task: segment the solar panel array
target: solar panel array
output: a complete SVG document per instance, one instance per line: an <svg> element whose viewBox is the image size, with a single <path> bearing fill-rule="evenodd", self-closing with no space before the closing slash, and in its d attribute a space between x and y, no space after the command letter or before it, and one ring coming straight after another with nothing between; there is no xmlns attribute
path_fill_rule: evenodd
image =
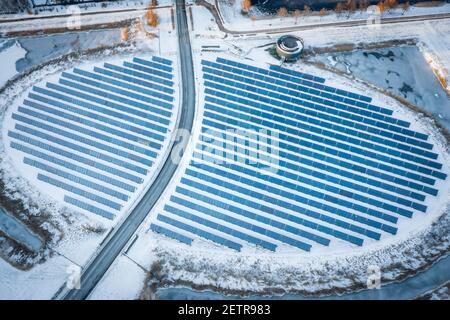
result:
<svg viewBox="0 0 450 320"><path fill-rule="evenodd" d="M266 69L221 58L214 61L202 60L205 101L201 132L191 160L169 200L161 210L151 228L156 231L155 224L177 233L177 237L163 233L178 240L179 234L190 239L200 237L239 251L245 243L275 251L282 243L308 252L314 247L329 247L332 241L343 242L360 247L370 239L375 242L385 235L396 235L399 219L407 219L427 211L426 199L437 195L436 182L447 178L427 135L411 129L409 122L395 117L391 109L374 105L370 97L325 85L325 79L275 66Z"/></svg>
<svg viewBox="0 0 450 320"><path fill-rule="evenodd" d="M69 72L63 72L57 82L48 82L43 86L34 86L23 103L12 115L14 129L8 132L11 148L23 153L23 163L38 170L37 180L60 189L67 204L112 220L126 205L150 172L168 139L169 128L173 121L174 105L174 69L170 60L154 56L150 59L135 58L131 61L125 61L122 65L106 63L102 66L87 70L76 68Z"/></svg>

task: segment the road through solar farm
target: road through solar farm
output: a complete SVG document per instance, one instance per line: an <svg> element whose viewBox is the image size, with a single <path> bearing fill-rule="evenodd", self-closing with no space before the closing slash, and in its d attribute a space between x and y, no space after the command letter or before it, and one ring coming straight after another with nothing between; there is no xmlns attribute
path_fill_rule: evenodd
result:
<svg viewBox="0 0 450 320"><path fill-rule="evenodd" d="M420 271L432 272L435 262L446 257L450 247L449 228L450 156L448 152L449 62L450 4L414 5L397 4L381 11L380 6L343 13L338 10L265 11L263 4L234 1L168 1L116 3L80 5L81 13L63 13L64 3L33 6L43 17L0 12L0 63L5 71L0 77L2 116L0 178L0 267L0 299L158 299L182 287L195 295L206 289L222 295L277 297L282 294L304 297L331 296L392 285L417 276ZM429 288L441 293L450 277L429 277L435 281L414 292L414 297L432 295ZM76 27L67 23L67 16L75 18ZM23 240L32 239L41 246L31 246Z"/></svg>

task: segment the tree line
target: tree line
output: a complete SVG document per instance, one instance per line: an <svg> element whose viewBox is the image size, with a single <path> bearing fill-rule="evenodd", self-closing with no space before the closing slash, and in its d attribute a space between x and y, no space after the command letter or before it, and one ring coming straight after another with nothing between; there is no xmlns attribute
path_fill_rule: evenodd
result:
<svg viewBox="0 0 450 320"><path fill-rule="evenodd" d="M323 16L328 15L329 11L333 11L339 15L347 13L348 15L357 11L365 12L371 4L371 0L345 0L347 1L338 2L333 10L325 8L321 8L318 12L319 16ZM392 11L390 10L401 7L403 11L403 13L409 10L410 6L410 1L405 1L399 4L397 0L383 0L376 3L380 13ZM299 9L289 12L286 7L280 7L277 11L277 15L282 18L290 14L295 17L297 22L298 18L302 16L306 16L310 15L313 11L310 6L304 4L303 10ZM253 5L251 0L242 0L241 4L242 14L249 14L251 9Z"/></svg>

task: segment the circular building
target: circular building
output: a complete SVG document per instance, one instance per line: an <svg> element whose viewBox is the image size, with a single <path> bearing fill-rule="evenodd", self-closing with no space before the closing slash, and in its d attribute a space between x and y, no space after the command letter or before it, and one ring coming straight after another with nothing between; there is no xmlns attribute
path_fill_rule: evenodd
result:
<svg viewBox="0 0 450 320"><path fill-rule="evenodd" d="M300 56L304 46L303 41L301 38L291 35L284 35L277 40L276 51L279 57L288 61L293 61L297 60Z"/></svg>

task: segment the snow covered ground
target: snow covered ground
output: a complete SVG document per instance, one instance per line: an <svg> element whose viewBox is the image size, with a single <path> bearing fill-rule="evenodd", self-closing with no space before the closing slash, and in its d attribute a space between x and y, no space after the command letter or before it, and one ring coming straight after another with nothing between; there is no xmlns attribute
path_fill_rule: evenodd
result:
<svg viewBox="0 0 450 320"><path fill-rule="evenodd" d="M355 76L383 88L396 95L405 99L420 109L432 114L437 120L442 125L448 130L450 130L450 98L440 84L436 76L431 69L418 47L414 45L404 45L399 47L369 50L360 50L349 52L333 52L311 56L312 61L317 61L325 64L346 74Z"/></svg>
<svg viewBox="0 0 450 320"><path fill-rule="evenodd" d="M2 61L2 71L0 75L0 88L4 86L8 80L13 78L17 73L16 62L25 57L26 52L17 42L11 41L2 41L0 44L0 61Z"/></svg>

